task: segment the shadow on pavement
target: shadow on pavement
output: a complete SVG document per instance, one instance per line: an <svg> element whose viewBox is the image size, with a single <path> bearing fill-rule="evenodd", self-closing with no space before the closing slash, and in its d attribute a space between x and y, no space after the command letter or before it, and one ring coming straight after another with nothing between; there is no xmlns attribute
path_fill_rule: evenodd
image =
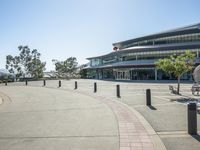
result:
<svg viewBox="0 0 200 150"><path fill-rule="evenodd" d="M198 134L196 135L192 135L193 138L200 142L200 135Z"/></svg>
<svg viewBox="0 0 200 150"><path fill-rule="evenodd" d="M197 102L198 100L199 99L189 97L187 96L186 98L186 95L184 99L184 97L171 99L169 100L173 102L174 101L176 101L180 103L186 103L193 102Z"/></svg>
<svg viewBox="0 0 200 150"><path fill-rule="evenodd" d="M155 107L150 105L151 106L147 106L152 110L157 110Z"/></svg>

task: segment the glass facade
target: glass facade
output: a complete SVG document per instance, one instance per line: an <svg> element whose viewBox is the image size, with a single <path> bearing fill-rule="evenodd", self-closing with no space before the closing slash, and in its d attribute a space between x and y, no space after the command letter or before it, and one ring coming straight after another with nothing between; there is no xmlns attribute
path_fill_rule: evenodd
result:
<svg viewBox="0 0 200 150"><path fill-rule="evenodd" d="M94 67L99 66L102 64L101 61L101 59L97 58L96 59L92 59L90 62L90 66Z"/></svg>
<svg viewBox="0 0 200 150"><path fill-rule="evenodd" d="M136 39L129 40L113 44L113 46L119 46L117 51L110 53L106 55L93 58L89 58L90 62L90 67L87 72L92 72L92 78L106 79L127 80L150 80L175 79L173 76L165 73L160 70L156 70L156 67L154 63L156 60L169 57L172 55L176 56L185 53L186 49L192 51L195 55L197 59L196 64L200 63L200 55L199 57L200 49L200 23L191 28L189 32L189 27L181 28L181 30L177 30L177 35L176 30L172 30L171 33L164 32L164 33L144 37ZM187 73L181 78L186 80L192 78L190 73ZM190 47L189 49L185 47Z"/></svg>
<svg viewBox="0 0 200 150"><path fill-rule="evenodd" d="M93 67L97 67L99 66L112 64L118 62L126 61L141 60L145 60L158 59L170 57L172 55L178 55L182 54L189 49L181 49L183 50L169 50L155 51L151 51L133 52L126 53L116 56L110 56L103 58L99 58L91 59L91 66ZM198 49L190 49L196 56L197 57L199 57L200 49L200 48Z"/></svg>
<svg viewBox="0 0 200 150"><path fill-rule="evenodd" d="M123 45L122 48L127 48L135 46L141 46L154 45L171 44L183 43L192 42L200 42L200 33L194 33L192 34L179 35L173 36L163 37L157 38L146 40L139 41L128 44Z"/></svg>

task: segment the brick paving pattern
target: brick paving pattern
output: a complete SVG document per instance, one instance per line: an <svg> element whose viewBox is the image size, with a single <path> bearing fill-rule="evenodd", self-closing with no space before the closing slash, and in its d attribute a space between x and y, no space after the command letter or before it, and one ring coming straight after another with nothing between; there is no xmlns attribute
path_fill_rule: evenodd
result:
<svg viewBox="0 0 200 150"><path fill-rule="evenodd" d="M120 138L119 136L120 144L120 150L153 150L155 149L152 141L150 137L144 127L134 113L129 109L125 106L119 103L107 98L100 96L95 96L85 92L80 92L79 90L80 93L94 97L100 100L104 103L108 105L112 110L115 114L118 122L119 132Z"/></svg>

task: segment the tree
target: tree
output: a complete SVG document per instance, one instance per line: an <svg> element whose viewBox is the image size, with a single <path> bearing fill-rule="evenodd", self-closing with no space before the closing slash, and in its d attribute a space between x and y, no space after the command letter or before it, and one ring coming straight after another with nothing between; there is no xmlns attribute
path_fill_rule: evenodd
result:
<svg viewBox="0 0 200 150"><path fill-rule="evenodd" d="M191 51L186 51L185 53L180 55L176 57L174 56L170 56L170 58L160 59L156 62L157 68L162 70L167 73L172 74L177 78L178 82L177 90L177 94L179 94L180 88L180 79L183 74L188 72L192 70L193 69L195 56Z"/></svg>
<svg viewBox="0 0 200 150"><path fill-rule="evenodd" d="M84 65L80 65L79 68L79 76L82 78L86 78L87 76L87 70L83 68L87 67L88 64L82 64Z"/></svg>
<svg viewBox="0 0 200 150"><path fill-rule="evenodd" d="M64 61L59 61L55 59L52 60L52 62L53 62L55 66L55 70L56 70L59 77L68 78L75 77L77 73L77 67L78 63L76 58L74 57L70 57L68 58Z"/></svg>
<svg viewBox="0 0 200 150"><path fill-rule="evenodd" d="M29 75L34 78L39 78L43 77L43 72L45 69L45 67L46 63L41 61L40 58L41 54L36 50L38 49L29 50L31 49L27 46L19 46L18 49L20 53L19 52L19 56L15 56L9 55L6 56L6 69L11 73L15 73L17 78L22 77L26 77L24 76Z"/></svg>

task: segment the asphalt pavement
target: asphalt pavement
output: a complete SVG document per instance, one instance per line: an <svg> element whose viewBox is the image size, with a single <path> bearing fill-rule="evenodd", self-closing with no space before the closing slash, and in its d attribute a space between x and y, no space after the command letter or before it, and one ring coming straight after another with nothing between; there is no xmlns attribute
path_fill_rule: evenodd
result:
<svg viewBox="0 0 200 150"><path fill-rule="evenodd" d="M140 81L134 82L120 82L112 81L90 80L62 80L62 85L58 88L58 80L48 80L43 88L43 81L37 81L29 82L27 87L24 82L9 83L7 87L0 83L0 97L3 97L3 103L0 107L0 139L0 145L4 145L3 149L20 149L20 145L25 149L29 148L36 149L56 149L59 145L59 149L91 149L124 149L128 150L135 149L151 149L162 149L175 150L179 149L188 150L195 150L200 149L200 135L192 136L187 133L187 100L200 97L191 95L191 90L192 83L185 83L181 84L181 95L175 95L170 93L168 85L176 86L176 83L163 82L165 83ZM146 107L146 89L151 89L152 107ZM132 135L136 132L132 127L135 123L140 125L137 131L146 131L140 135L148 135L145 137L134 138L139 135ZM120 98L116 96L116 85L120 84ZM197 113L198 127L198 131L200 131L200 115ZM94 94L94 82L97 82L97 92ZM132 126L128 126L124 127L122 123L131 124ZM78 89L74 89L76 81L78 82ZM137 123L135 120L140 120Z"/></svg>

